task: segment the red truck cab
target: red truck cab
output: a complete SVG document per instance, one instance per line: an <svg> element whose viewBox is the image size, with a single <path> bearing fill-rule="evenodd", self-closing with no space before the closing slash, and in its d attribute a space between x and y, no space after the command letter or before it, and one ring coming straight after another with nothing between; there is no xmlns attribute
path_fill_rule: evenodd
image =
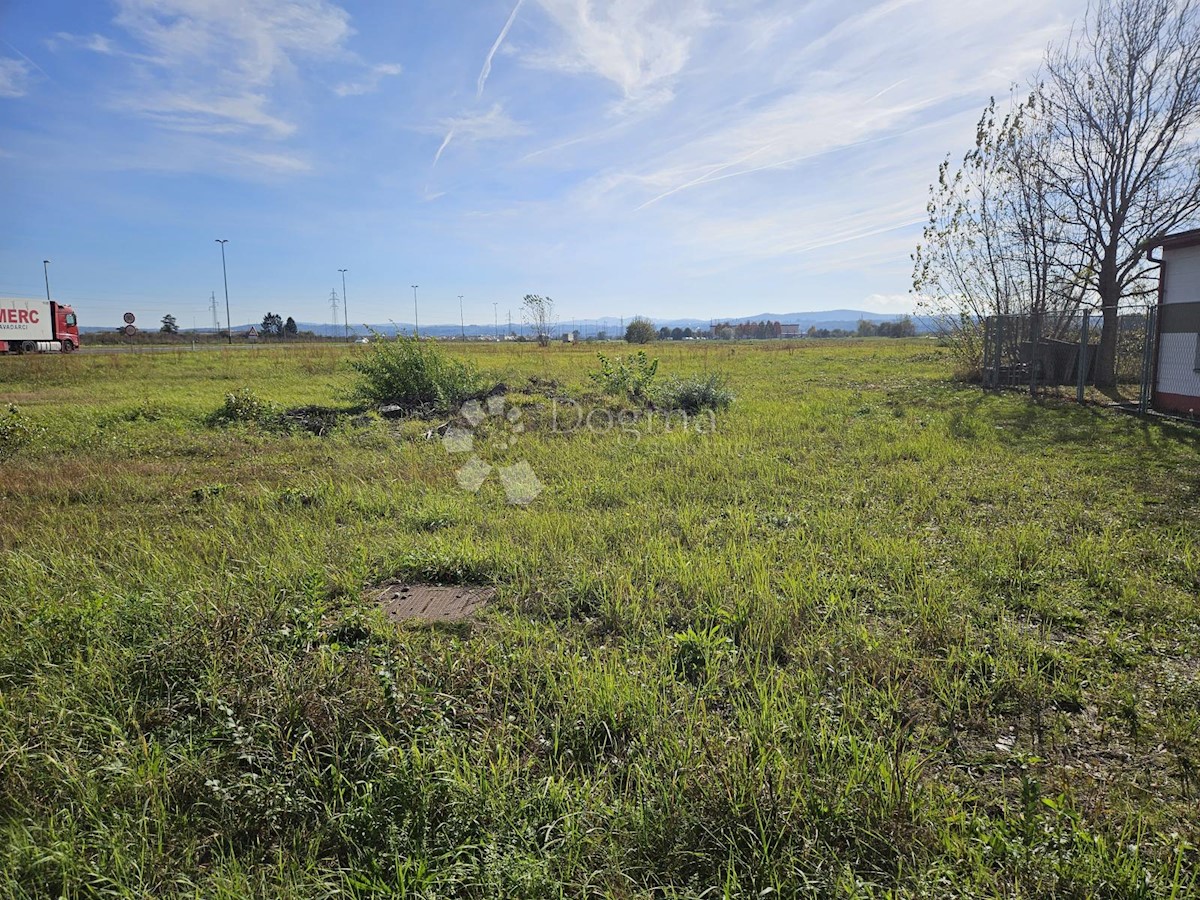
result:
<svg viewBox="0 0 1200 900"><path fill-rule="evenodd" d="M23 300L0 298L0 353L71 352L80 346L79 328L76 314L72 307L45 300Z"/></svg>

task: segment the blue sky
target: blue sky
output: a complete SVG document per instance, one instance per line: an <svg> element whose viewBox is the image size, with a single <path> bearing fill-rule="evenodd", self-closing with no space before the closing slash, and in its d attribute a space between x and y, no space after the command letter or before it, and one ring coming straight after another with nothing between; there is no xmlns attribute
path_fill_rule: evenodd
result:
<svg viewBox="0 0 1200 900"><path fill-rule="evenodd" d="M42 260L49 257L52 292L77 306L84 324L114 324L128 308L145 324L172 312L183 326L210 323L209 292L223 302L219 238L226 238L233 321L256 321L269 309L307 321L326 321L344 267L352 322L411 321L412 284L419 284L422 322L456 322L462 293L468 321L490 323L496 301L502 318L529 292L553 296L560 319L642 314L668 319L851 307L888 312L911 310L909 253L919 237L929 184L943 155L968 150L982 104L1035 74L1046 43L1064 36L1085 0L887 0L880 2L740 0L434 0L369 4L319 0L11 0L0 8L0 180L7 207L0 233L0 297L44 294Z"/></svg>

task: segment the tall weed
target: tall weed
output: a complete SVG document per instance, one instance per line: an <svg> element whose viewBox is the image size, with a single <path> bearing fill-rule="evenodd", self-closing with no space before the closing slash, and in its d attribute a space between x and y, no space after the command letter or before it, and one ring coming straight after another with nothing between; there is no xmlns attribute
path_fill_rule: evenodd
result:
<svg viewBox="0 0 1200 900"><path fill-rule="evenodd" d="M490 385L488 379L473 366L451 358L437 344L410 337L397 337L391 341L377 335L362 357L351 361L350 365L358 377L350 392L353 398L376 405L397 405L409 410L426 409L433 411L446 411L468 399L484 393Z"/></svg>

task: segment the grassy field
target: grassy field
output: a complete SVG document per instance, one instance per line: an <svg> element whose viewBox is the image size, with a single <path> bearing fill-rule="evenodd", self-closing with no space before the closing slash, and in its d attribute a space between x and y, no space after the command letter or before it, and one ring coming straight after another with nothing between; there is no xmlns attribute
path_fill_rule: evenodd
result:
<svg viewBox="0 0 1200 900"><path fill-rule="evenodd" d="M463 352L507 384L520 427L494 416L475 431L477 455L496 467L528 462L544 490L528 505L510 505L494 472L474 494L455 479L464 458L447 452L435 430L447 417L390 421L352 410L348 347L329 347L0 359L0 618L0 895L12 897L189 895L489 897L1192 897L1200 884L1200 442L1195 431L1065 404L1043 406L953 383L950 360L929 340L654 346L660 377L725 372L738 399L728 410L667 429L660 418L605 427L614 404L592 396L596 356L587 347L477 346ZM392 579L494 585L498 599L467 625L395 627L376 610L369 588ZM242 387L281 410L315 406L283 420L244 397L232 425L211 418ZM601 411L579 429L572 403Z"/></svg>

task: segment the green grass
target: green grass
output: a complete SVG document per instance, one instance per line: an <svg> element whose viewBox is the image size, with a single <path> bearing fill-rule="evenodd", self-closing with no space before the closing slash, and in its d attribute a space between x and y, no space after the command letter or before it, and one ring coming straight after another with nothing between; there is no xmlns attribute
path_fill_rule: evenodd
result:
<svg viewBox="0 0 1200 900"><path fill-rule="evenodd" d="M471 494L454 479L462 462L429 433L447 419L387 421L354 409L349 347L320 347L0 359L0 410L15 402L30 428L0 464L0 896L792 897L1188 897L1200 891L1200 501L1197 433L1068 404L1041 405L952 383L949 360L928 341L868 341L651 347L663 379L724 375L736 400L727 410L666 429L661 418L602 431L554 431L553 404L620 413L586 377L598 365L590 348L478 346L453 350L506 383L524 432L490 421L476 431L476 449L497 467L527 460L546 489L528 506L509 505L495 476ZM468 626L394 628L373 607L364 589L392 577L495 585L498 599ZM213 415L243 387L271 414L232 422Z"/></svg>

